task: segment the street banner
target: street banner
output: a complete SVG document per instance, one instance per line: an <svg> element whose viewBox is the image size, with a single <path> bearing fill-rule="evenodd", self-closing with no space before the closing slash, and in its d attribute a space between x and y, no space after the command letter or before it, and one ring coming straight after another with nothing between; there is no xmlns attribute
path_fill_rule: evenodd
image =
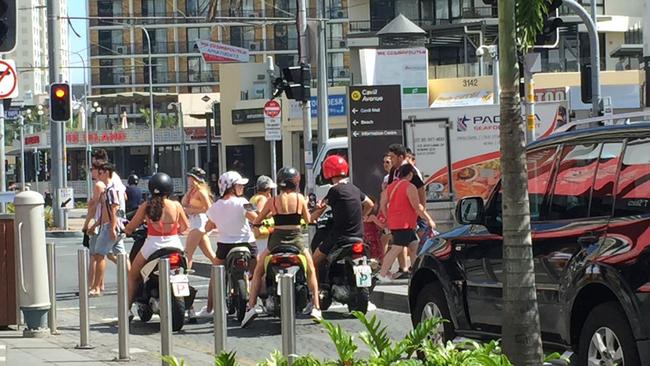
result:
<svg viewBox="0 0 650 366"><path fill-rule="evenodd" d="M402 108L400 98L400 85L386 85L382 86L349 86L349 120L348 131L352 182L377 203L385 173L381 164L384 153L388 150L389 145L403 142Z"/></svg>
<svg viewBox="0 0 650 366"><path fill-rule="evenodd" d="M207 40L197 40L196 43L203 58L206 63L246 63L250 61L249 49L232 46Z"/></svg>
<svg viewBox="0 0 650 366"><path fill-rule="evenodd" d="M425 108L429 106L428 91L428 53L426 48L422 47L414 48L392 49L360 49L361 75L361 83L367 85L391 85L396 84L401 86L401 103L404 109Z"/></svg>

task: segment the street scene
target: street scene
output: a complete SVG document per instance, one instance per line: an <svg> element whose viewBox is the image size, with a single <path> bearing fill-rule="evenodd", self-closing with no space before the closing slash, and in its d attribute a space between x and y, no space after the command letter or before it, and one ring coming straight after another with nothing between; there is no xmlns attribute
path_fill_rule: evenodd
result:
<svg viewBox="0 0 650 366"><path fill-rule="evenodd" d="M102 365L120 362L147 365L497 365L650 366L650 31L650 0L273 0L0 0L0 184L0 365Z"/></svg>

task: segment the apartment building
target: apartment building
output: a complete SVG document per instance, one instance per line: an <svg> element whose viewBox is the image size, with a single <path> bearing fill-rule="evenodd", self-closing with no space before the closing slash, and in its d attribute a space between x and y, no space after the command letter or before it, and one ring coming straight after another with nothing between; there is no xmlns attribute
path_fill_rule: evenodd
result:
<svg viewBox="0 0 650 366"><path fill-rule="evenodd" d="M90 57L92 69L91 94L96 95L148 90L148 46L143 28L147 30L151 39L152 65L152 80L155 92L170 93L202 93L219 91L219 65L204 62L195 43L201 38L250 49L250 62L264 62L266 56L273 56L276 64L281 67L297 64L298 44L295 23L296 6L293 0L218 0L213 19L207 21L211 0L88 0L90 17L102 17L89 22ZM334 85L346 82L349 78L346 38L348 30L348 19L347 0L326 0L326 15L329 19L328 26L328 53L327 62L330 84ZM311 7L307 15L314 18L317 12Z"/></svg>
<svg viewBox="0 0 650 366"><path fill-rule="evenodd" d="M22 0L18 2L17 17L17 48L4 58L15 60L19 75L18 81L19 93L18 100L22 101L27 105L33 105L44 104L47 96L46 88L49 84L47 24L47 16L44 0ZM69 80L68 58L68 22L59 21L60 43L58 47L61 53L61 71L63 75L63 80ZM68 0L54 0L58 2L63 16L67 16Z"/></svg>
<svg viewBox="0 0 650 366"><path fill-rule="evenodd" d="M426 46L429 50L430 72L430 79L454 77L475 76L479 73L478 61L475 50L482 44L486 45L495 44L498 34L497 5L489 5L483 0L350 0L350 24L348 45L351 49L379 45L374 34L400 13L404 15L427 32ZM629 43L641 39L640 32L644 10L644 0L596 0L596 9L598 16L598 28L600 35L602 70L638 69L639 46L629 47ZM577 15L563 5L559 11L565 25L560 28L560 37L554 48L535 50L541 53L542 70L546 72L558 72L577 71L579 66L579 38L584 29ZM591 0L580 0L585 8L589 13ZM490 66L488 62L485 66L486 73L490 73Z"/></svg>

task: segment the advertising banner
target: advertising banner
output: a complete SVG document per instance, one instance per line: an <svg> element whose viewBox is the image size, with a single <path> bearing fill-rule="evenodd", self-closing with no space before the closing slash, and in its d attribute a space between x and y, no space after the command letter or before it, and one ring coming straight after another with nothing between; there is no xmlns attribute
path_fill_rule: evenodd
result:
<svg viewBox="0 0 650 366"><path fill-rule="evenodd" d="M250 61L249 50L244 48L237 47L207 40L197 40L196 43L203 58L206 63L233 63L235 62L246 63Z"/></svg>

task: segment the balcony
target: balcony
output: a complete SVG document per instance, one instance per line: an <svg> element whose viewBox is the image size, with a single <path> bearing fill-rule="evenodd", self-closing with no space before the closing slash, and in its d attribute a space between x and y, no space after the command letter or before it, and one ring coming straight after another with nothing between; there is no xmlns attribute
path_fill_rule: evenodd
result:
<svg viewBox="0 0 650 366"><path fill-rule="evenodd" d="M478 7L462 8L462 18L467 19L476 19L497 18L497 7L486 6L484 7Z"/></svg>
<svg viewBox="0 0 650 366"><path fill-rule="evenodd" d="M190 71L188 72L154 72L152 75L152 84L156 85L165 84L177 84L176 79L178 75L178 84L209 83L217 83L219 80L217 71ZM147 71L140 69L134 74L127 72L108 72L100 75L99 86L115 86L144 85L148 84L149 76Z"/></svg>

